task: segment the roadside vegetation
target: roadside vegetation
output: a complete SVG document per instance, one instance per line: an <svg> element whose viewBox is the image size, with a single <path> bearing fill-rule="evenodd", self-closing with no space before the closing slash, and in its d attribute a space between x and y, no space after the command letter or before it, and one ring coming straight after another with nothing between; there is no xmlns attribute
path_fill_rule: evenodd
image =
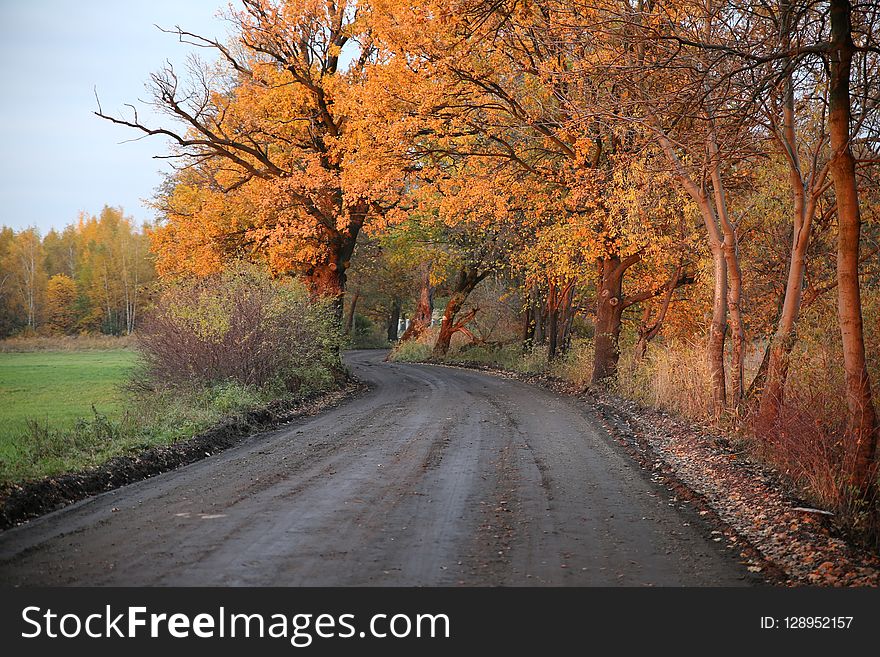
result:
<svg viewBox="0 0 880 657"><path fill-rule="evenodd" d="M0 383L4 399L0 419L4 427L0 436L0 485L87 468L104 462L113 457L183 440L229 419L244 419L247 413L272 403L299 400L336 387L343 376L339 356L342 340L330 303L311 301L304 287L294 280L274 280L253 267L241 266L209 278L178 280L157 293L158 303L146 316L133 349L46 351L46 340L40 340L30 353L0 353ZM13 345L28 349L29 341L19 340Z"/></svg>

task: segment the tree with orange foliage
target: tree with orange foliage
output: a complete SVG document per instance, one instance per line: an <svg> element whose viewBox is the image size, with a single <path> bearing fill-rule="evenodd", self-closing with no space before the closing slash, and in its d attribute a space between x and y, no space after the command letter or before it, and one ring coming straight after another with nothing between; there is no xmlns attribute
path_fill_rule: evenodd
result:
<svg viewBox="0 0 880 657"><path fill-rule="evenodd" d="M379 141L392 152L396 147L412 171L433 186L451 169L462 168L465 161L484 160L487 174L468 187L488 200L503 197L496 189L515 190L516 206L535 216L553 212L587 215L595 228L592 241L603 277L596 307L597 326L607 348L597 349L595 373L603 379L615 371L619 327L614 306L619 297L614 294L628 269L638 263L641 256L620 253L615 220L603 205L611 158L629 146L604 125L579 126L571 113L572 104L564 99L568 83L552 73L572 70L584 54L557 46L545 33L554 31L554 18L543 14L540 7L522 7L508 13L486 3L444 2L403 6L389 1L376 3L371 18L378 44L393 55L385 66L370 71L370 77L383 79L390 92L379 102L366 108ZM457 194L449 198L461 205L465 195Z"/></svg>
<svg viewBox="0 0 880 657"><path fill-rule="evenodd" d="M166 221L152 234L160 272L171 274L183 272L208 273L221 269L225 258L252 253L277 273L300 273L315 293L336 297L338 312L356 237L370 216L380 216L394 203L399 184L396 172L374 167L362 158L357 134L351 134L343 100L348 88L357 82L376 55L368 31L363 29L364 8L353 2L329 3L316 0L243 0L241 9L228 15L235 30L234 42L229 45L176 28L180 40L217 52L221 62L214 67L193 61L190 70L191 88L184 90L176 71L169 66L151 77L155 103L180 124L180 129L146 126L135 113L127 119L107 114L99 107L97 116L151 135L164 135L177 146L171 157L184 164L158 199Z"/></svg>

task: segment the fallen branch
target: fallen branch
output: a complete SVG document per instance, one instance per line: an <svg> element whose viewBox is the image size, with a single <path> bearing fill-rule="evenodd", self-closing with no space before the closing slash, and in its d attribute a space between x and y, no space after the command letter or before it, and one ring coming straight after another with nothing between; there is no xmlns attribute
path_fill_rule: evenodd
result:
<svg viewBox="0 0 880 657"><path fill-rule="evenodd" d="M830 516L834 516L834 513L824 510L812 508L804 507L796 507L791 510L801 512L818 514Z"/></svg>

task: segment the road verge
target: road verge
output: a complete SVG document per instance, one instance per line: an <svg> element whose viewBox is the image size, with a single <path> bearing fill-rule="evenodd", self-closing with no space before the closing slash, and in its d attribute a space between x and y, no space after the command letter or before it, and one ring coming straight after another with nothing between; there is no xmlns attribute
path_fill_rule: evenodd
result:
<svg viewBox="0 0 880 657"><path fill-rule="evenodd" d="M0 529L6 529L27 520L43 515L90 496L101 493L184 466L235 446L256 434L279 428L299 418L312 416L337 405L366 389L365 384L348 377L337 390L309 395L300 399L280 400L249 412L238 418L228 419L201 433L169 445L154 446L131 455L115 457L99 466L78 472L68 473L20 483L6 485L0 492Z"/></svg>

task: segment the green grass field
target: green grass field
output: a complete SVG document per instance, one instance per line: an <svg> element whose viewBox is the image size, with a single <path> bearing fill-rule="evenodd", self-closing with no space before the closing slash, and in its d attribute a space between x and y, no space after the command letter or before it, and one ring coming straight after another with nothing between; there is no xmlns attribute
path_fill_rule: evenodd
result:
<svg viewBox="0 0 880 657"><path fill-rule="evenodd" d="M74 352L0 353L0 438L23 427L28 418L44 421L58 427L72 424L77 417L92 416L92 404L101 413L112 415L118 411L123 398L120 390L135 364L137 356L132 350L113 350L115 351Z"/></svg>
<svg viewBox="0 0 880 657"><path fill-rule="evenodd" d="M27 432L27 420L33 420L53 428L62 430L73 426L78 418L93 418L92 405L100 413L112 418L121 414L124 397L122 389L136 363L137 355L134 351L120 349L104 351L39 352L27 353L0 353L0 459L17 459L15 443Z"/></svg>

